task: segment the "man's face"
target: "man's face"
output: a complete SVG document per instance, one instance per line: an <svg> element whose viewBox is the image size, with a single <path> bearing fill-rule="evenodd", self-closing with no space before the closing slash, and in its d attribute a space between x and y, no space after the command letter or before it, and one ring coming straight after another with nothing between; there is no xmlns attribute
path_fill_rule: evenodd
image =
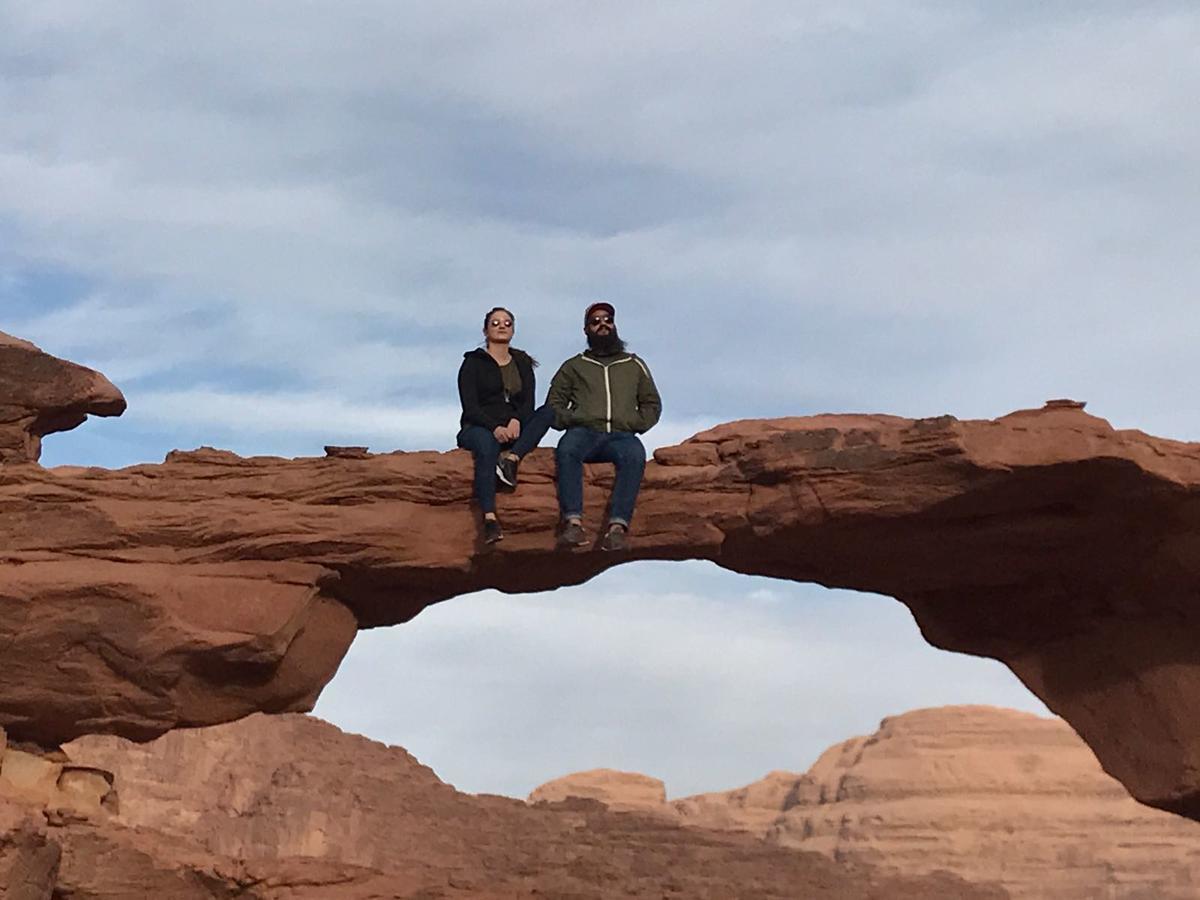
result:
<svg viewBox="0 0 1200 900"><path fill-rule="evenodd" d="M613 315L607 311L602 309L597 309L589 316L587 324L587 331L589 335L605 336L614 332L615 328L615 324Z"/></svg>

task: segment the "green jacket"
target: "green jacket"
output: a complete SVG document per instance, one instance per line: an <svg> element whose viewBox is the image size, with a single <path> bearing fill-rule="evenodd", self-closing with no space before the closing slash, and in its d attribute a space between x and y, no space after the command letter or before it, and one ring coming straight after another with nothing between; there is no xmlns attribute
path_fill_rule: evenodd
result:
<svg viewBox="0 0 1200 900"><path fill-rule="evenodd" d="M661 399L648 368L640 358L633 354L623 352L613 356L601 357L588 350L565 361L553 378L546 401L555 411L555 428L584 427L603 432L623 431L641 433L647 431L657 423L661 414Z"/></svg>

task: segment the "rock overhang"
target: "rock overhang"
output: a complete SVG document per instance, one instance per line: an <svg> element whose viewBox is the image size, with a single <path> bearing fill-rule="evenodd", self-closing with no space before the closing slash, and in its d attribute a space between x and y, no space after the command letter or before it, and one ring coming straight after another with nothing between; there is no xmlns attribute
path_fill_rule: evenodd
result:
<svg viewBox="0 0 1200 900"><path fill-rule="evenodd" d="M41 440L47 434L69 430L83 423L89 415L119 416L127 409L124 396L105 376L91 369L50 356L29 342L0 332L0 408L0 464L35 462L40 458Z"/></svg>

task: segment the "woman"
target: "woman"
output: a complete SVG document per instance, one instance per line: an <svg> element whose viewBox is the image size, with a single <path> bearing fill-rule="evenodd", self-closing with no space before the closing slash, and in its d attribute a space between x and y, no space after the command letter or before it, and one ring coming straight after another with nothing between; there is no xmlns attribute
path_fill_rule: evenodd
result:
<svg viewBox="0 0 1200 900"><path fill-rule="evenodd" d="M536 361L528 354L510 346L516 318L506 309L497 306L485 315L483 330L487 347L466 352L458 376L458 386L462 407L461 429L457 436L457 445L474 453L474 495L482 512L484 542L490 544L503 538L502 528L496 514L497 479L510 490L516 486L518 465L522 457L537 446L554 420L553 410L547 406L534 410Z"/></svg>

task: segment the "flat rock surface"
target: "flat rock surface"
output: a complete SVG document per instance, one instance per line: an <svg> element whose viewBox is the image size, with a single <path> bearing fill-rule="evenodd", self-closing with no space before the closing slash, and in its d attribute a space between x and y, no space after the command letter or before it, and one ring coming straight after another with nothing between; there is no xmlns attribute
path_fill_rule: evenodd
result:
<svg viewBox="0 0 1200 900"><path fill-rule="evenodd" d="M95 731L146 739L175 727L226 722L253 711L308 710L360 628L403 623L432 603L489 587L517 593L583 582L613 564L632 559L707 559L732 570L890 595L910 607L925 637L936 646L1000 659L1087 741L1105 767L1141 801L1200 819L1200 607L1195 600L1200 571L1200 446L1120 430L1068 403L985 421L839 414L728 423L658 453L646 472L630 554L556 552L552 451L538 450L522 466L520 488L500 501L507 538L489 551L482 548L470 499L470 460L466 451L369 455L363 458L247 459L213 448L171 453L165 463L117 470L0 463L0 645L5 648L6 686L0 693L0 724L14 738L52 744ZM34 439L44 427L123 406L104 383L13 338L0 343L3 375L22 398L4 433ZM587 471L588 526L596 532L611 479L607 466Z"/></svg>

